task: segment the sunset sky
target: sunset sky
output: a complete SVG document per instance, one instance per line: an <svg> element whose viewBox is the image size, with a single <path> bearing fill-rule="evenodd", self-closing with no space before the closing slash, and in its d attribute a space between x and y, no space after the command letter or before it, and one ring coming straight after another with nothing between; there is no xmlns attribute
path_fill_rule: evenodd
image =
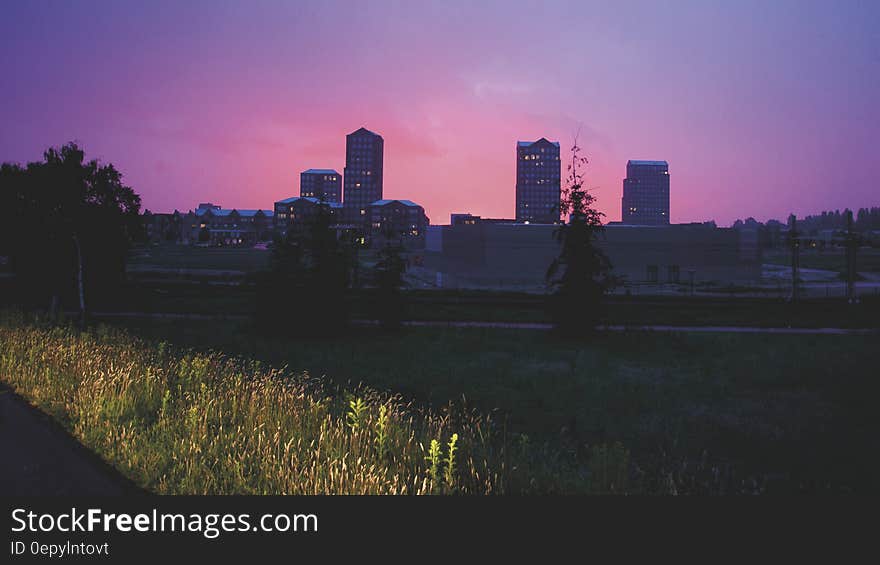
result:
<svg viewBox="0 0 880 565"><path fill-rule="evenodd" d="M576 132L589 159L588 179L608 220L618 220L626 159L665 159L670 163L672 221L716 220L724 226L741 217L766 218L880 204L880 1L730 1L499 2L191 2L3 1L0 61L3 77L0 93L0 161L36 161L46 147L76 139L90 156L114 163L152 211L186 210L205 200L230 208L271 208L273 201L299 194L299 172L310 167L344 169L345 135L364 125L385 137L385 198L409 198L423 205L433 224L448 223L450 211L497 217L513 217L516 140L557 139L566 155Z"/></svg>

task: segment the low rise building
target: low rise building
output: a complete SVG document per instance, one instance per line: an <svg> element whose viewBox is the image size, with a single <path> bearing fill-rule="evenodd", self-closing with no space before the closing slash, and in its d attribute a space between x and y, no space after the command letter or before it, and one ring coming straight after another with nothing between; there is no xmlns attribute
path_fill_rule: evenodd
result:
<svg viewBox="0 0 880 565"><path fill-rule="evenodd" d="M252 209L223 209L218 206L211 205L201 206L188 214L183 218L185 224L184 229L189 226L189 242L209 243L215 245L251 246L260 241L266 241L271 238L273 215L272 210Z"/></svg>
<svg viewBox="0 0 880 565"><path fill-rule="evenodd" d="M370 247L378 248L390 243L399 244L406 249L423 249L425 245L426 230L429 223L423 207L409 200L398 200L385 199L375 201L369 205L369 219L368 230Z"/></svg>
<svg viewBox="0 0 880 565"><path fill-rule="evenodd" d="M274 228L276 233L283 237L292 229L304 229L308 227L317 215L321 207L331 215L331 225L337 225L341 222L342 210L342 203L323 201L315 197L299 197L292 197L275 202L274 207Z"/></svg>
<svg viewBox="0 0 880 565"><path fill-rule="evenodd" d="M183 215L176 210L172 213L156 213L146 210L141 217L143 225L145 238L150 243L178 243L187 238L184 229Z"/></svg>
<svg viewBox="0 0 880 565"><path fill-rule="evenodd" d="M597 241L611 260L614 275L627 284L642 285L708 283L755 283L761 278L761 252L749 238L730 228L718 228L710 224L676 224L664 226L635 226L619 224L606 226ZM444 226L430 226L428 240L430 244L425 254L425 266L440 273L450 286L466 286L500 288L522 287L535 288L543 285L548 267L559 254L559 243L555 234L560 226L513 223L477 222Z"/></svg>
<svg viewBox="0 0 880 565"><path fill-rule="evenodd" d="M300 176L300 197L306 197L315 198L329 202L341 203L342 199L342 175L334 169L309 169L302 172Z"/></svg>

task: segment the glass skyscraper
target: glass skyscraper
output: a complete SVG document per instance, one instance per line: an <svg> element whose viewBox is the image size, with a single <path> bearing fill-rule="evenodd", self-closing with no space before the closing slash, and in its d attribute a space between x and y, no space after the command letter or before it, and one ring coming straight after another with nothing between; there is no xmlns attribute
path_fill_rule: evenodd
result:
<svg viewBox="0 0 880 565"><path fill-rule="evenodd" d="M560 211L561 167L559 143L542 138L535 142L517 141L516 215L516 222L544 224L559 223Z"/></svg>

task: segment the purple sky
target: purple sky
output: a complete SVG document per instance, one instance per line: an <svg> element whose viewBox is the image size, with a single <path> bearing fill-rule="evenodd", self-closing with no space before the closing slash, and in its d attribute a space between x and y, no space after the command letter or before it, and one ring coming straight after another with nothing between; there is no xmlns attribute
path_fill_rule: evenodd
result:
<svg viewBox="0 0 880 565"><path fill-rule="evenodd" d="M664 159L670 162L673 222L713 220L728 226L737 217L776 218L837 208L880 205L880 142L880 2L738 1L608 2L329 2L44 2L35 0L3 3L0 33L3 85L0 91L0 161L35 161L46 147L77 139L91 156L115 163L152 211L186 210L205 200L230 208L270 208L275 200L298 194L299 172L309 167L343 169L345 135L363 125L385 137L385 197L412 199L424 205L433 223L447 223L450 211L513 217L516 140L558 139L566 153L580 127L581 144L592 161L587 176L609 221L618 219L626 159Z"/></svg>

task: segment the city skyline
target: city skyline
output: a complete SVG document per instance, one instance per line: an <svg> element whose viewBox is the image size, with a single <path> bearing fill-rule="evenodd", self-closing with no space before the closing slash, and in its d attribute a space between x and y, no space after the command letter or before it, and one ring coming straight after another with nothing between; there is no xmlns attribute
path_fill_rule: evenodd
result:
<svg viewBox="0 0 880 565"><path fill-rule="evenodd" d="M238 5L121 5L99 2L70 6L33 2L6 7L1 58L13 81L1 107L0 160L19 162L37 160L46 148L77 139L90 156L115 164L153 212L189 208L194 201L215 201L254 209L299 192L299 173L312 167L345 168L345 135L363 125L385 139L384 198L407 198L423 204L429 217L441 219L456 211L491 217L514 217L516 170L509 151L516 139L559 139L564 167L575 133L591 162L586 177L608 222L620 220L621 185L627 160L663 159L675 168L671 222L715 220L722 226L750 215L761 221L876 203L871 136L880 124L874 101L880 94L877 30L880 10L876 4L801 2L742 2L735 5L626 3L615 7L552 3L522 19L529 5L515 2L468 7L464 4L405 6L296 3L264 10Z"/></svg>

